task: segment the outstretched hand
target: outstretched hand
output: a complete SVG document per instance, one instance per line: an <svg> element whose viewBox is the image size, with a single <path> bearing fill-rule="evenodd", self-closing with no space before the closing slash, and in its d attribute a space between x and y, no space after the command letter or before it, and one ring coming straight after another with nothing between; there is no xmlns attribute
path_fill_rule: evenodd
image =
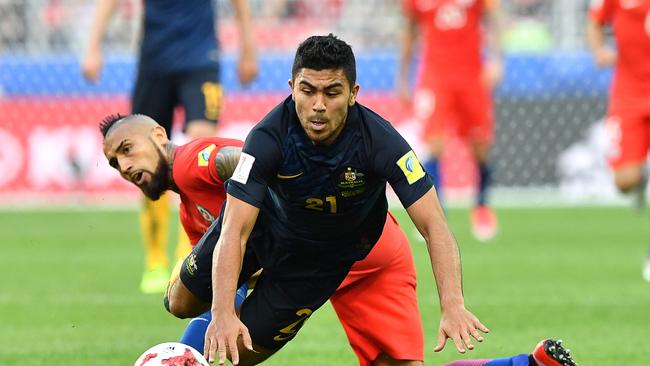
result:
<svg viewBox="0 0 650 366"><path fill-rule="evenodd" d="M230 353L233 365L239 365L238 339L241 335L245 347L250 350L253 350L251 338L248 329L240 320L234 312L233 313L224 315L214 316L208 326L205 337L204 355L209 363L214 363L217 352L219 359L218 365L222 365L226 362L228 353Z"/></svg>
<svg viewBox="0 0 650 366"><path fill-rule="evenodd" d="M483 342L483 338L479 332L488 333L489 329L480 322L478 318L464 307L460 306L452 309L443 309L441 316L438 339L438 343L434 349L435 353L441 351L445 346L447 338L451 338L455 345L459 353L466 353L466 348L473 351L474 347L471 338L479 342Z"/></svg>

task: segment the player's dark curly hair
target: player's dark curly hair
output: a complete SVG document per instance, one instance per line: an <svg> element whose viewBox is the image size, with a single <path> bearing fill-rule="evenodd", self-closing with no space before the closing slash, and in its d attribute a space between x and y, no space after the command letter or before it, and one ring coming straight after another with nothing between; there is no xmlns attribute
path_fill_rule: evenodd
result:
<svg viewBox="0 0 650 366"><path fill-rule="evenodd" d="M312 36L308 38L299 45L296 52L292 68L292 79L296 79L295 78L300 69L305 68L316 70L333 69L342 69L351 87L355 85L356 79L356 64L354 54L350 45L330 33L328 36Z"/></svg>
<svg viewBox="0 0 650 366"><path fill-rule="evenodd" d="M119 114L112 114L107 116L101 121L99 125L99 129L102 134L102 135L105 139L107 133L111 128L114 124L126 117L122 115L118 113Z"/></svg>

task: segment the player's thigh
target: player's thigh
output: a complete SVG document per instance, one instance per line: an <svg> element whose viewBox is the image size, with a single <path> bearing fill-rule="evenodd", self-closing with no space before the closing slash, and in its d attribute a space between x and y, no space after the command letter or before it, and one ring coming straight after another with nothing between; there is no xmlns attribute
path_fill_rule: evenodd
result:
<svg viewBox="0 0 650 366"><path fill-rule="evenodd" d="M218 69L200 69L183 73L179 78L178 83L180 101L185 110L185 122L184 131L187 133L191 128L191 124L199 124L194 130L199 131L194 134L201 134L213 132L206 128L211 126L214 132L210 135L216 134L216 124L220 115L223 102L223 89L219 81Z"/></svg>
<svg viewBox="0 0 650 366"><path fill-rule="evenodd" d="M442 86L430 84L422 86L417 89L414 96L414 112L417 120L421 121L422 125L422 132L426 141L428 142L430 152L434 155L439 155L444 147L442 143L444 136L448 134L455 129L456 117L454 98L452 91Z"/></svg>
<svg viewBox="0 0 650 366"><path fill-rule="evenodd" d="M459 92L458 102L460 106L458 109L460 115L459 122L459 132L462 137L466 138L470 145L473 154L477 160L482 161L486 160L494 138L494 110L492 96L490 90L480 81L470 82Z"/></svg>
<svg viewBox="0 0 650 366"><path fill-rule="evenodd" d="M615 180L618 187L623 191L627 191L633 188L640 183L650 144L650 119L640 111L628 108L619 107L614 103L608 114L605 123L605 128L607 139L607 155L609 163L615 173Z"/></svg>
<svg viewBox="0 0 650 366"><path fill-rule="evenodd" d="M189 255L184 260L180 270L180 279L184 286L197 298L203 302L207 303L211 303L212 299L212 261L215 246L220 236L222 223L222 214L220 214L207 230ZM255 246L260 245L257 241L264 240L263 236L254 231L250 236L243 259L238 284L239 287L261 268L254 250Z"/></svg>
<svg viewBox="0 0 650 366"><path fill-rule="evenodd" d="M416 276L412 253L406 237L400 232L402 237L396 236L392 239L400 241L399 250L382 270L370 273L341 290L337 291L331 298L331 302L345 330L351 345L357 355L361 364L369 365L384 353L389 359L423 361L424 345L423 333L416 291Z"/></svg>
<svg viewBox="0 0 650 366"><path fill-rule="evenodd" d="M173 120L173 114L177 99L174 78L172 75L149 75L138 71L138 74L132 95L132 113L147 115L164 127L170 137Z"/></svg>
<svg viewBox="0 0 650 366"><path fill-rule="evenodd" d="M335 261L323 262L313 258L307 258L287 253L274 252L270 261L264 262L264 269L257 281L255 288L246 299L242 305L240 316L243 323L247 326L253 342L267 349L278 350L295 337L297 333L313 313L325 303L343 280L352 263Z"/></svg>

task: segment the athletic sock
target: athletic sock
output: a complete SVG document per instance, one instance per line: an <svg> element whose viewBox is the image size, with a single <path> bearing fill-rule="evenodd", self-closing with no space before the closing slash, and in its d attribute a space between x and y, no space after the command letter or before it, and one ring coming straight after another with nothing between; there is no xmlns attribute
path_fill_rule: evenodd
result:
<svg viewBox="0 0 650 366"><path fill-rule="evenodd" d="M140 215L141 230L145 248L146 268L148 270L162 267L166 268L168 266L167 247L169 219L169 194L164 194L159 200L153 201L144 197L144 205Z"/></svg>
<svg viewBox="0 0 650 366"><path fill-rule="evenodd" d="M532 357L528 354L522 354L508 358L494 359L483 366L536 366L536 364Z"/></svg>
<svg viewBox="0 0 650 366"><path fill-rule="evenodd" d="M188 345L192 347L201 353L203 353L204 349L205 335L206 331L211 320L211 315L210 311L208 311L195 318L191 319L184 332L179 342Z"/></svg>
<svg viewBox="0 0 650 366"><path fill-rule="evenodd" d="M491 182L491 169L489 165L485 162L479 162L478 167L478 187L476 201L477 206L482 206L486 204L487 198L487 190Z"/></svg>
<svg viewBox="0 0 650 366"><path fill-rule="evenodd" d="M184 332L179 342L190 346L202 353L204 349L205 335L209 324L212 318L210 311L208 311L195 318L191 319ZM235 301L235 308L239 309L246 297L248 288L246 283L237 290Z"/></svg>

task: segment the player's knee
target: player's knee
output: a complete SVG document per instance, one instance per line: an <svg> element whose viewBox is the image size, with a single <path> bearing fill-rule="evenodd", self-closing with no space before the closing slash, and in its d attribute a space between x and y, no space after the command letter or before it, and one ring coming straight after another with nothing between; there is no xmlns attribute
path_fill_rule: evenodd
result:
<svg viewBox="0 0 650 366"><path fill-rule="evenodd" d="M179 286L177 281L177 283L170 287L169 291L165 294L164 301L164 305L168 312L169 312L176 317L182 319L196 317L209 309L209 304L204 304L199 301L190 293L183 286Z"/></svg>
<svg viewBox="0 0 650 366"><path fill-rule="evenodd" d="M633 190L638 187L641 183L642 179L642 175L640 171L638 172L630 170L618 172L615 175L615 183L618 189L623 193L627 193Z"/></svg>

